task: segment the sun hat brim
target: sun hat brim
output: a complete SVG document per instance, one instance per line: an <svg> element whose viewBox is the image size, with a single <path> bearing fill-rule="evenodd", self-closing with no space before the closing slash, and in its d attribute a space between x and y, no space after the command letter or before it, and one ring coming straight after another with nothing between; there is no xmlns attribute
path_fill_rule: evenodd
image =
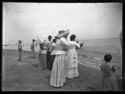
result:
<svg viewBox="0 0 125 94"><path fill-rule="evenodd" d="M63 32L65 33L59 34L56 36L55 37L59 38L69 34L71 32L68 31Z"/></svg>

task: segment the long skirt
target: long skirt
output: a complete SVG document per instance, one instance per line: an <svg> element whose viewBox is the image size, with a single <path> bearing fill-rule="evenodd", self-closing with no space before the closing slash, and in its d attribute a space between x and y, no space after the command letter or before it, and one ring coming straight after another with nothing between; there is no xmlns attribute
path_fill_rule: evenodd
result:
<svg viewBox="0 0 125 94"><path fill-rule="evenodd" d="M46 54L39 54L39 58L40 66L41 69L46 69L47 67Z"/></svg>
<svg viewBox="0 0 125 94"><path fill-rule="evenodd" d="M79 75L78 69L78 65L77 54L75 50L69 50L68 55L68 67L67 78L72 78L80 76Z"/></svg>
<svg viewBox="0 0 125 94"><path fill-rule="evenodd" d="M50 86L57 87L62 87L65 81L66 77L67 70L67 66L68 60L67 55L56 55L55 57L55 61L54 59L52 70L51 73L50 82Z"/></svg>
<svg viewBox="0 0 125 94"><path fill-rule="evenodd" d="M103 77L103 87L104 91L118 91L119 90L117 80L116 78L112 73L110 77Z"/></svg>
<svg viewBox="0 0 125 94"><path fill-rule="evenodd" d="M79 76L78 67L73 67L75 68L68 68L67 77L67 78L71 78L78 77Z"/></svg>

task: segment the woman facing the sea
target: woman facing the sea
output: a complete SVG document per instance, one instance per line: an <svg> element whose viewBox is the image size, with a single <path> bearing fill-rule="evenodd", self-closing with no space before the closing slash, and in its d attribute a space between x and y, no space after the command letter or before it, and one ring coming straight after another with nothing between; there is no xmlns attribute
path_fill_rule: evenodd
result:
<svg viewBox="0 0 125 94"><path fill-rule="evenodd" d="M56 50L55 55L55 59L54 60L52 69L50 79L50 86L57 87L62 87L64 83L66 78L67 70L68 59L67 54L65 50L62 49L64 49L68 46L68 42L67 37L69 33L69 31L67 31L61 30L63 31L59 31L59 34L55 37L58 37L59 38L56 43L55 45L56 49L54 50Z"/></svg>
<svg viewBox="0 0 125 94"><path fill-rule="evenodd" d="M70 44L68 52L68 58L69 62L68 63L68 67L67 78L71 78L78 77L79 76L78 67L78 60L77 56L76 47L79 48L80 48L80 45L79 44L75 42L76 36L77 35L72 34L70 38Z"/></svg>

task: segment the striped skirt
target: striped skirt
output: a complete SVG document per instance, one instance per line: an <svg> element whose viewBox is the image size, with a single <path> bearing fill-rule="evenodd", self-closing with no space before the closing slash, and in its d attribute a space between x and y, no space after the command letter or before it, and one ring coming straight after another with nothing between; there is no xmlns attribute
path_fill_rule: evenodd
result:
<svg viewBox="0 0 125 94"><path fill-rule="evenodd" d="M54 60L52 69L51 73L50 82L50 86L56 87L60 87L63 86L64 83L66 78L68 64L68 60L67 55L56 55L55 60Z"/></svg>

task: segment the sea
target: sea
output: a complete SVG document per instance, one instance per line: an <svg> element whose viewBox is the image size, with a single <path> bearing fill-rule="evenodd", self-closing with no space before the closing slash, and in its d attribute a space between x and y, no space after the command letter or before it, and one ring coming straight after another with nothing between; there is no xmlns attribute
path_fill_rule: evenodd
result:
<svg viewBox="0 0 125 94"><path fill-rule="evenodd" d="M85 50L93 51L102 52L109 52L117 54L119 54L122 49L121 47L120 40L117 38L113 38L111 39L101 39L87 40L81 40L78 42L83 43L84 43L83 47L81 47ZM8 49L17 50L18 48L17 44L15 43L16 44L3 45L2 48L4 49ZM26 51L31 51L30 47L31 49L31 44L29 43L27 44L23 44L23 50ZM36 46L35 50L36 50L37 53L39 50L39 46L40 45Z"/></svg>

